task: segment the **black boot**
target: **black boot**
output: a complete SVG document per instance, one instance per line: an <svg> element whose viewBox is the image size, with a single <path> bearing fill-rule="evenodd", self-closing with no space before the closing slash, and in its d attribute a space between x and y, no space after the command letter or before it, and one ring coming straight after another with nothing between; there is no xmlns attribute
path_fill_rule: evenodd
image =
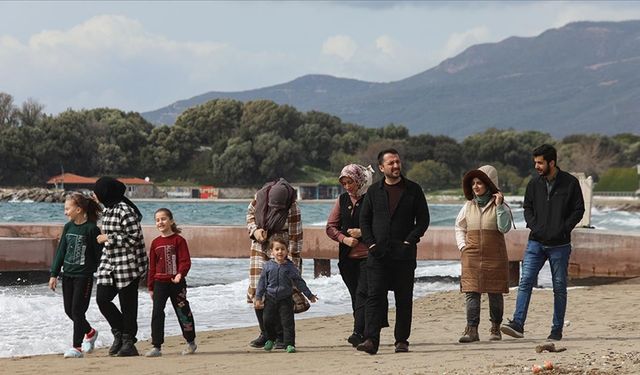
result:
<svg viewBox="0 0 640 375"><path fill-rule="evenodd" d="M116 355L119 357L134 356L138 356L139 354L135 345L136 340L134 336L129 334L122 334L122 346Z"/></svg>
<svg viewBox="0 0 640 375"><path fill-rule="evenodd" d="M112 333L114 337L114 340L112 345L109 350L109 355L111 356L115 356L119 351L122 346L122 334L119 330L113 329L112 328Z"/></svg>

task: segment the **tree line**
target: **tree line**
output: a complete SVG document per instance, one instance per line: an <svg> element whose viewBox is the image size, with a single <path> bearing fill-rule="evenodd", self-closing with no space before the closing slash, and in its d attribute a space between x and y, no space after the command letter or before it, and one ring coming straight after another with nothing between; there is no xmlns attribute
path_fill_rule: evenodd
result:
<svg viewBox="0 0 640 375"><path fill-rule="evenodd" d="M468 137L460 142L447 136L426 134L410 135L406 126L390 124L381 128L369 128L341 121L338 117L317 111L301 112L290 106L263 100L244 102L226 99L217 99L189 109L179 116L173 126L153 126L138 113L106 108L83 110L67 110L57 115L45 114L42 105L30 99L18 106L9 94L0 92L0 186L41 185L50 177L64 171L89 176L107 175L149 177L156 182L182 180L219 186L256 186L281 176L296 182L309 181L308 168L320 171L334 179L345 164L354 162L376 166L376 155L382 148L395 147L401 154L405 173L429 191L459 187L461 177L465 171L488 163L498 167L501 184L506 192L519 192L532 173L531 150L542 143L555 144L559 152L559 166L565 170L585 172L597 178L609 168L634 166L640 159L640 135L622 134L614 136L576 134L557 140L543 132L490 129Z"/></svg>

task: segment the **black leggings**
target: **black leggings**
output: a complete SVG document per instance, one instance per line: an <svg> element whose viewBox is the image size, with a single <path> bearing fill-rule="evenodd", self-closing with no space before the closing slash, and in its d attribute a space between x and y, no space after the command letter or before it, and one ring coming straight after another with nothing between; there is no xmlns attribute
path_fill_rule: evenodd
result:
<svg viewBox="0 0 640 375"><path fill-rule="evenodd" d="M72 277L62 276L62 284L64 307L66 315L73 321L73 347L80 348L85 334L89 333L92 329L85 316L87 310L90 302L93 282L93 277Z"/></svg>
<svg viewBox="0 0 640 375"><path fill-rule="evenodd" d="M167 299L170 299L182 331L183 336L187 342L193 342L195 338L194 320L189 303L186 298L187 290L186 282L183 278L180 283L176 284L172 282L162 282L154 281L153 304L153 308L151 324L152 332L152 346L160 348L164 341L165 315L164 309L166 305Z"/></svg>
<svg viewBox="0 0 640 375"><path fill-rule="evenodd" d="M138 289L139 279L136 279L122 289L118 289L112 285L97 285L96 299L99 309L110 325L112 329L129 335L135 340L138 328L137 323L138 301ZM112 301L118 295L122 313Z"/></svg>

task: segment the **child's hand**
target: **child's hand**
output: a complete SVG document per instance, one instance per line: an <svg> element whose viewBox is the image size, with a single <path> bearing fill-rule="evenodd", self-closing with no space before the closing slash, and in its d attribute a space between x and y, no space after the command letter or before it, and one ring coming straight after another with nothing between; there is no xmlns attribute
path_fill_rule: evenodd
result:
<svg viewBox="0 0 640 375"><path fill-rule="evenodd" d="M263 300L259 299L256 299L254 303L254 308L258 310L262 310L264 308L264 304Z"/></svg>
<svg viewBox="0 0 640 375"><path fill-rule="evenodd" d="M150 296L153 301L153 299L154 291L152 290L150 290L149 293Z"/></svg>
<svg viewBox="0 0 640 375"><path fill-rule="evenodd" d="M312 303L318 302L317 301L318 299L316 295L312 295L310 299L309 297L309 301Z"/></svg>
<svg viewBox="0 0 640 375"><path fill-rule="evenodd" d="M55 291L57 284L57 277L50 277L48 284L48 287L53 291Z"/></svg>
<svg viewBox="0 0 640 375"><path fill-rule="evenodd" d="M173 283L178 284L182 280L182 276L179 272L175 277L171 279Z"/></svg>
<svg viewBox="0 0 640 375"><path fill-rule="evenodd" d="M101 234L97 236L97 242L100 244L104 243L108 241L108 236L105 234Z"/></svg>

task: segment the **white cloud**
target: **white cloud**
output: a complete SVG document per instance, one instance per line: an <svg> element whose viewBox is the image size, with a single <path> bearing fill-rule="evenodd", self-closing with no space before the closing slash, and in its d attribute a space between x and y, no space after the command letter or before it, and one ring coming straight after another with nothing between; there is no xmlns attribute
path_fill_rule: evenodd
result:
<svg viewBox="0 0 640 375"><path fill-rule="evenodd" d="M322 47L322 52L327 55L340 57L343 60L347 61L352 59L356 52L358 48L356 43L351 37L344 35L336 35L332 36L325 40Z"/></svg>
<svg viewBox="0 0 640 375"><path fill-rule="evenodd" d="M454 33L449 36L441 56L442 59L450 58L461 52L466 48L472 45L488 41L490 36L489 30L484 26L476 27L460 33Z"/></svg>
<svg viewBox="0 0 640 375"><path fill-rule="evenodd" d="M99 106L110 106L128 110L146 110L168 104L172 100L181 99L214 89L219 90L238 89L237 74L249 77L246 88L254 88L264 83L274 84L279 82L270 81L268 72L282 70L285 62L293 62L295 58L283 54L257 51L249 52L235 49L226 43L207 41L179 41L146 31L141 23L128 17L116 15L100 15L65 30L46 30L32 35L24 42L11 35L0 35L0 74L1 90L13 95L17 102L32 97L46 105L45 111L56 112L69 108L91 108ZM238 69L235 75L229 73ZM294 74L288 66L289 74Z"/></svg>
<svg viewBox="0 0 640 375"><path fill-rule="evenodd" d="M387 35L382 35L376 39L376 48L386 55L393 56L395 55L395 44L393 40Z"/></svg>

